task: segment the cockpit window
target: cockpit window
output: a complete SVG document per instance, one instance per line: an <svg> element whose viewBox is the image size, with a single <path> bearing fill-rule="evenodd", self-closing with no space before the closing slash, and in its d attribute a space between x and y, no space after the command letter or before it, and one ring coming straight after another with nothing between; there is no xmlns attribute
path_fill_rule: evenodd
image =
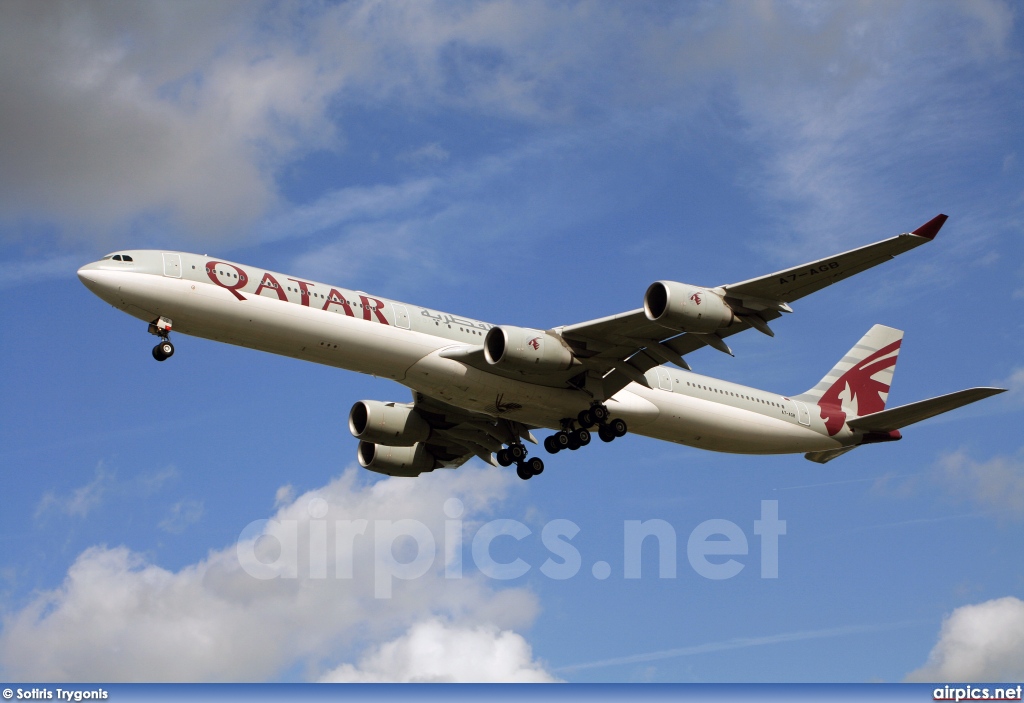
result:
<svg viewBox="0 0 1024 703"><path fill-rule="evenodd" d="M129 255L125 254L125 255L118 254L111 257L104 257L107 258L112 258L112 260L116 261L133 262L133 258Z"/></svg>
<svg viewBox="0 0 1024 703"><path fill-rule="evenodd" d="M122 260L126 262L133 262L133 258L131 256L127 255L122 255Z"/></svg>
<svg viewBox="0 0 1024 703"><path fill-rule="evenodd" d="M122 256L119 254L112 257L114 261L122 261Z"/></svg>

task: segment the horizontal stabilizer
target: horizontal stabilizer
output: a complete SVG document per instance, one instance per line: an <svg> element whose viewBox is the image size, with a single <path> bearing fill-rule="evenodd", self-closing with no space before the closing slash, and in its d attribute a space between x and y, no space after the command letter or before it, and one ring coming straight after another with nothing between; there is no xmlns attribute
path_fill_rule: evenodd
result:
<svg viewBox="0 0 1024 703"><path fill-rule="evenodd" d="M852 445L835 449L810 452L806 453L805 458L816 463L824 464L858 447L858 445Z"/></svg>
<svg viewBox="0 0 1024 703"><path fill-rule="evenodd" d="M1005 389L986 387L978 387L964 390L878 412L848 421L849 427L853 430L875 432L887 432L899 429L974 402L1005 392Z"/></svg>

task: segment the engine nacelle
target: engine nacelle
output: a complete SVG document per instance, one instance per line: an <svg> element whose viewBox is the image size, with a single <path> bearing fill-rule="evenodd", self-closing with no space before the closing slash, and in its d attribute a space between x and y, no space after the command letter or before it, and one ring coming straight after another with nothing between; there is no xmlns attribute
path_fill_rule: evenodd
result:
<svg viewBox="0 0 1024 703"><path fill-rule="evenodd" d="M573 354L554 336L544 331L510 326L498 326L489 330L484 341L484 355L487 363L503 369L531 373L541 373L565 370L579 363Z"/></svg>
<svg viewBox="0 0 1024 703"><path fill-rule="evenodd" d="M369 400L364 400L353 404L349 414L349 428L353 436L366 442L394 446L408 447L428 439L430 432L430 427L425 420L408 405Z"/></svg>
<svg viewBox="0 0 1024 703"><path fill-rule="evenodd" d="M644 311L648 319L670 329L701 334L706 334L730 325L736 320L735 314L721 296L706 289L672 281L658 281L650 285L644 296Z"/></svg>
<svg viewBox="0 0 1024 703"><path fill-rule="evenodd" d="M418 443L408 447L383 445L365 441L361 441L358 446L357 455L360 466L375 472L392 476L414 477L423 472L431 471L440 466L440 462L427 451L425 445Z"/></svg>

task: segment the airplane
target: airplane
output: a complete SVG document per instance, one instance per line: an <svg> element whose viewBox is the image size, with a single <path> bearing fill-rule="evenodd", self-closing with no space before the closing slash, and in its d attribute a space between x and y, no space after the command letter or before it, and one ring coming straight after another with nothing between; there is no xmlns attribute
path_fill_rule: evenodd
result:
<svg viewBox="0 0 1024 703"><path fill-rule="evenodd" d="M175 354L169 333L177 332L395 380L413 390L412 403L358 400L349 412L349 429L358 440L357 459L362 467L386 475L412 477L441 468L456 468L475 456L502 467L514 465L524 481L544 471L544 461L529 454L523 440L538 444L532 430L557 430L542 441L548 454L589 445L593 428L604 443L633 433L712 451L747 454L803 453L807 459L823 464L862 445L898 440L904 427L1005 391L1000 388L976 387L890 409L885 407L904 332L875 324L815 386L802 394L787 396L696 374L683 357L705 346L732 355L725 338L749 329L774 337L770 323L791 311L792 302L933 240L948 216L940 214L917 229L839 254L738 283L705 287L664 280L649 285L640 308L594 320L543 330L493 324L203 255L157 250L129 250L110 254L77 270L78 277L89 290L113 306L145 322L159 341L151 354L160 362Z"/></svg>

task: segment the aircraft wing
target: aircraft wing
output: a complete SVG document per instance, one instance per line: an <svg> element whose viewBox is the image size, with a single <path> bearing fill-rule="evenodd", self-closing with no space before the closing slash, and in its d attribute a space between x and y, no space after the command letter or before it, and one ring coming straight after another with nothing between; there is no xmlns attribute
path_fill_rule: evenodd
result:
<svg viewBox="0 0 1024 703"><path fill-rule="evenodd" d="M776 303L789 303L844 279L873 267L932 240L947 219L946 215L940 214L913 232L903 234L846 252L760 277L724 286L727 299L731 297L742 301L749 299L755 306L761 300Z"/></svg>
<svg viewBox="0 0 1024 703"><path fill-rule="evenodd" d="M684 356L706 345L732 355L724 339L734 334L753 328L772 336L768 323L793 310L788 303L889 260L933 239L948 217L941 214L915 230L862 247L760 277L708 289L722 296L736 314L738 321L711 334L681 333L649 320L643 308L551 330L563 338L586 368L592 384L600 387L598 392L608 398L631 381L646 383L642 375L651 368L666 363L673 363L688 369Z"/></svg>
<svg viewBox="0 0 1024 703"><path fill-rule="evenodd" d="M530 427L514 421L499 419L465 410L418 392L414 392L413 408L431 426L431 435L425 443L428 451L447 468L456 468L475 456L492 465L497 465L492 455L514 439L514 434L535 444L537 440L530 431Z"/></svg>

